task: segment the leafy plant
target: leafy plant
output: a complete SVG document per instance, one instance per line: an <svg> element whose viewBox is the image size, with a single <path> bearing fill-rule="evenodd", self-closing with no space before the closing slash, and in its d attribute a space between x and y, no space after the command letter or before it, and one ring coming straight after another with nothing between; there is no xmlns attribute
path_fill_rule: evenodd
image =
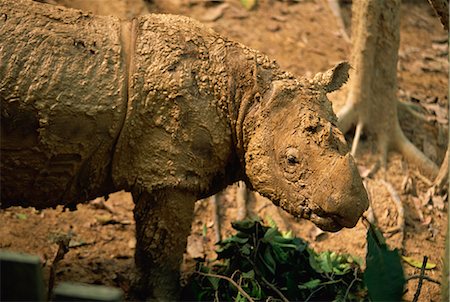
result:
<svg viewBox="0 0 450 302"><path fill-rule="evenodd" d="M347 254L338 254L331 252L316 253L302 239L293 237L290 233L281 233L272 222L272 227L263 226L258 220L245 220L231 224L238 233L218 243L217 260L210 266L205 266L203 262L198 262L198 271L193 275L184 292L184 299L201 300L239 301L276 299L286 301L298 300L305 301L366 301L366 290L362 280L361 264L362 260Z"/></svg>
<svg viewBox="0 0 450 302"><path fill-rule="evenodd" d="M371 224L367 233L367 245L368 243L366 261L367 267L364 273L364 281L367 286L370 298L374 301L400 301L403 294L403 290L405 281L400 255L396 249L391 251L387 246L384 238L380 231L375 226Z"/></svg>

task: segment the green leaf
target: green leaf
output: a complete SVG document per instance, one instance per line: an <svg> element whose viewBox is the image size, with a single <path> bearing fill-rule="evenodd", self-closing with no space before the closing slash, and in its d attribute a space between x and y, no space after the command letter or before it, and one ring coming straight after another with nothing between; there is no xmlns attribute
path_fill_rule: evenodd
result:
<svg viewBox="0 0 450 302"><path fill-rule="evenodd" d="M277 242L278 243L287 244L291 244L293 242L293 238L285 238L284 236L280 235L276 235L273 237L273 241Z"/></svg>
<svg viewBox="0 0 450 302"><path fill-rule="evenodd" d="M243 245L240 249L241 253L246 256L249 256L251 253L251 245L247 243L248 244Z"/></svg>
<svg viewBox="0 0 450 302"><path fill-rule="evenodd" d="M420 269L422 266L423 262L415 259L411 257L403 256L402 255L402 259L406 262L412 266ZM436 267L436 264L429 262L428 261L424 269L428 270L432 269Z"/></svg>
<svg viewBox="0 0 450 302"><path fill-rule="evenodd" d="M267 214L266 219L270 228L278 229L278 227L275 221L268 215Z"/></svg>
<svg viewBox="0 0 450 302"><path fill-rule="evenodd" d="M319 279L314 279L312 280L311 280L298 286L299 289L314 289L318 287L321 283L321 280Z"/></svg>
<svg viewBox="0 0 450 302"><path fill-rule="evenodd" d="M20 220L25 220L27 219L27 215L22 213L17 213L15 214L16 218L18 218Z"/></svg>
<svg viewBox="0 0 450 302"><path fill-rule="evenodd" d="M286 239L294 239L294 236L292 230L288 230L290 231L282 231L282 237Z"/></svg>
<svg viewBox="0 0 450 302"><path fill-rule="evenodd" d="M222 244L233 243L244 244L248 242L249 238L242 238L237 236L233 236L226 239L222 242Z"/></svg>
<svg viewBox="0 0 450 302"><path fill-rule="evenodd" d="M326 251L319 254L315 257L314 256L317 265L315 267L319 269L318 271L321 272L331 273L333 270L332 263L329 251Z"/></svg>
<svg viewBox="0 0 450 302"><path fill-rule="evenodd" d="M263 261L263 262L268 269L272 274L275 274L276 264L276 263L269 248L266 248L264 252L264 256L261 258Z"/></svg>
<svg viewBox="0 0 450 302"><path fill-rule="evenodd" d="M235 302L247 302L247 299L246 298L242 296L240 292L239 291L235 299Z"/></svg>
<svg viewBox="0 0 450 302"><path fill-rule="evenodd" d="M247 272L243 272L242 275L243 278L252 279L255 277L255 273L254 270L251 270Z"/></svg>
<svg viewBox="0 0 450 302"><path fill-rule="evenodd" d="M347 259L349 263L356 263L359 267L363 266L363 259L360 257L352 255L348 255L348 259Z"/></svg>
<svg viewBox="0 0 450 302"><path fill-rule="evenodd" d="M273 228L269 228L264 235L264 242L265 242L269 243L274 241L274 238L279 234L278 230Z"/></svg>
<svg viewBox="0 0 450 302"><path fill-rule="evenodd" d="M212 285L214 290L218 290L219 286L220 279L216 277L207 276L208 280L211 284Z"/></svg>
<svg viewBox="0 0 450 302"><path fill-rule="evenodd" d="M239 285L256 301L264 301L272 295L274 285L289 301L302 301L308 298L324 301L341 301L345 296L347 301L361 301L368 294L362 281L353 282L357 274L358 280L362 279L359 266L356 262L357 258L347 254L339 254L331 252L315 253L303 239L282 235L279 230L265 226L256 220L247 220L234 223L238 233L217 244L218 248L216 261L199 265L201 271L230 277L240 270L240 276ZM192 288L190 297L195 297L196 300L214 300L216 296L222 301L240 300L244 301L244 297L235 290L229 283L220 281L214 278L206 278L199 274L194 277L194 281L198 286ZM260 281L261 277L265 277L269 284ZM352 287L348 288L351 281ZM314 295L309 297L314 290Z"/></svg>
<svg viewBox="0 0 450 302"><path fill-rule="evenodd" d="M256 5L257 4L257 0L240 0L241 4L248 10L249 10L253 9Z"/></svg>
<svg viewBox="0 0 450 302"><path fill-rule="evenodd" d="M289 258L289 254L282 248L281 244L274 244L272 247L274 254L274 258L280 263L284 263L288 262ZM295 249L295 246L294 247Z"/></svg>
<svg viewBox="0 0 450 302"><path fill-rule="evenodd" d="M263 295L261 287L257 281L253 279L251 281L250 279L251 286L252 284L252 289L250 295L256 299L259 300L263 298Z"/></svg>
<svg viewBox="0 0 450 302"><path fill-rule="evenodd" d="M202 230L202 234L203 238L206 238L207 236L207 227L205 223L204 222Z"/></svg>
<svg viewBox="0 0 450 302"><path fill-rule="evenodd" d="M367 249L366 262L367 266L364 275L364 281L367 286L370 298L374 301L400 301L402 296L405 283L405 280L400 256L397 250L389 250L385 242L384 237L380 238L381 232L378 231L375 226L371 225L368 230L367 235Z"/></svg>
<svg viewBox="0 0 450 302"><path fill-rule="evenodd" d="M254 220L250 219L243 219L245 220L235 221L231 222L233 228L239 231L247 231L253 228L254 227L256 222Z"/></svg>

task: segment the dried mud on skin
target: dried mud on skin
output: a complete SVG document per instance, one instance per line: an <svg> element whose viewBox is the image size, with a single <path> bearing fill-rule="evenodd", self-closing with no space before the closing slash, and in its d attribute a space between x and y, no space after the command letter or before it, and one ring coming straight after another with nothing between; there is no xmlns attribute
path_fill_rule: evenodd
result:
<svg viewBox="0 0 450 302"><path fill-rule="evenodd" d="M33 209L12 208L0 211L0 248L26 252L39 255L43 260L46 275L57 248L51 241L52 234L71 230L75 235L74 246L59 265L55 282L67 280L110 285L128 289L133 267L134 239L133 205L127 193L117 193L106 204L110 209L93 204L81 205L78 211L62 213L61 209L37 211ZM297 75L312 74L325 69L337 62L347 58L351 46L342 39L333 15L321 1L306 1L293 5L280 1L263 1L257 10L248 12L241 8L238 3L231 2L216 21L203 21L220 33L230 38L262 51L278 61L281 67ZM442 53L448 52L446 36L431 8L425 3L407 3L402 6L401 39L399 66L399 94L401 100L417 99L421 103L439 109L448 107L447 90L447 61L442 59ZM406 226L403 244L399 243L396 233L387 240L392 247L403 246L403 255L421 260L424 255L429 256L429 262L437 263L437 268L426 272L432 278L439 279L443 268L442 257L443 252L448 202L443 203L444 208L440 209L433 203L422 205L419 198L428 190L427 184L415 174L413 167L408 167L399 155L391 153L386 178L398 192L405 208ZM318 233L312 223L303 220L297 221L259 196L251 196L249 206L250 215L271 216L282 229L292 229L295 234L306 239L317 249L352 253L363 257L365 253L365 227L360 223L353 229L332 233ZM409 138L437 163L441 161L448 143L448 125L423 123L406 114L400 117L402 127ZM192 230L183 267L188 272L192 267L191 256L206 254L210 258L214 258L214 238L213 213L208 200L197 202ZM369 181L369 190L375 204L374 210L382 230L387 230L395 224L397 215L395 206L384 186L374 181ZM221 197L221 213L222 235L227 236L231 234L230 222L236 217L236 207L233 187ZM154 1L153 10L157 12L176 12L200 19L212 8L201 5L187 6L169 6L168 1ZM358 164L368 168L375 160L370 154L376 148L368 141L362 141L357 156ZM439 286L425 281L419 301L439 301ZM346 87L330 97L336 110L345 102ZM416 195L403 192L402 186L407 176L413 180ZM404 298L411 301L417 286L416 280L408 282L408 291ZM404 264L406 275L418 274L420 270ZM205 225L208 237L202 238L202 232ZM381 179L384 175L375 174L374 179Z"/></svg>

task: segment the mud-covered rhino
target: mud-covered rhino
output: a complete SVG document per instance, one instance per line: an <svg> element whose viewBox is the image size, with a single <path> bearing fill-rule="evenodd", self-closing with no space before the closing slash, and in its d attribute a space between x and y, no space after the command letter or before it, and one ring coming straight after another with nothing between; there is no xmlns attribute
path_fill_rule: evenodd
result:
<svg viewBox="0 0 450 302"><path fill-rule="evenodd" d="M238 180L244 180L248 186L268 198L294 216L310 219L324 230L336 231L344 227L353 227L368 204L364 188L343 136L336 126L336 120L325 94L339 88L347 79L349 66L344 62L312 79L298 79L283 71L265 56L238 43L230 41L192 19L168 15L147 15L130 22L22 0L0 0L0 90L1 112L1 208L17 205L44 208L63 204L72 208L78 203L123 189L131 191L134 198L137 242L136 263L141 276L139 286L143 295L164 298L177 297L179 266L190 228L195 200L211 195Z"/></svg>

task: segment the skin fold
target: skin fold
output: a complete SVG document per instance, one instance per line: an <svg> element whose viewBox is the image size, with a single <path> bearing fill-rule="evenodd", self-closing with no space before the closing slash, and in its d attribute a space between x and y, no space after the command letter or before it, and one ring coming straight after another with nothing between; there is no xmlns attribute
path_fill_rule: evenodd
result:
<svg viewBox="0 0 450 302"><path fill-rule="evenodd" d="M177 299L179 267L190 229L195 201L218 192L235 181L244 180L248 187L267 197L294 216L309 219L325 230L336 231L344 227L353 227L368 205L367 195L343 136L336 126L336 118L325 94L339 88L348 78L348 63L341 63L311 79L299 79L279 69L276 63L258 52L223 37L196 21L185 17L166 15L144 15L130 22L22 0L0 0L0 63L1 141L1 208L17 205L44 208L62 204L73 208L78 203L123 189L132 192L135 208L137 245L135 258L138 272L134 288L137 298Z"/></svg>

